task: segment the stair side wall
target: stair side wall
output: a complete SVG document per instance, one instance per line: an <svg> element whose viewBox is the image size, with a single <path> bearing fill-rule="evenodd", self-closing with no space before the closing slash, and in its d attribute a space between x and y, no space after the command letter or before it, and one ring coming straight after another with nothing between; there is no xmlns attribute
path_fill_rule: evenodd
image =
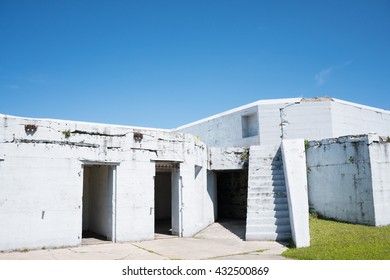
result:
<svg viewBox="0 0 390 280"><path fill-rule="evenodd" d="M281 148L286 185L287 194L289 209L290 222L291 226L292 238L297 248L310 246L309 217L308 192L307 188L306 163L306 159L304 143L304 139L296 139L294 140L283 140L282 143Z"/></svg>

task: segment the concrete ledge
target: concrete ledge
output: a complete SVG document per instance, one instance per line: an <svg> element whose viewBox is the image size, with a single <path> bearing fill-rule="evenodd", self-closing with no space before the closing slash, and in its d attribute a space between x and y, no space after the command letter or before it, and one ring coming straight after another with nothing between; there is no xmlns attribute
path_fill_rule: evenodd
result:
<svg viewBox="0 0 390 280"><path fill-rule="evenodd" d="M283 140L281 148L282 150L283 163L285 175L287 195L289 207L292 238L297 248L310 246L309 218L308 195L307 187L306 166L305 148L303 139L296 139L294 140Z"/></svg>
<svg viewBox="0 0 390 280"><path fill-rule="evenodd" d="M246 168L249 155L249 149L244 147L236 147L232 148L210 148L210 169L215 171L222 170L241 170Z"/></svg>

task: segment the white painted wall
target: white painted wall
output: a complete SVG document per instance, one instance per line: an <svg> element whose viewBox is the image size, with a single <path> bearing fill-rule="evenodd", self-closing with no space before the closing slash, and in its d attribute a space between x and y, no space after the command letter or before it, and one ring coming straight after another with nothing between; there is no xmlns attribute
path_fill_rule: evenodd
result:
<svg viewBox="0 0 390 280"><path fill-rule="evenodd" d="M237 147L232 148L209 148L210 168L212 170L240 170L244 168L248 164L249 154L249 148Z"/></svg>
<svg viewBox="0 0 390 280"><path fill-rule="evenodd" d="M381 226L390 225L390 143L386 142L387 140L385 136L385 141L379 141L373 137L369 136L369 142L370 144L369 149L371 166L372 178L373 196L375 216L375 226Z"/></svg>
<svg viewBox="0 0 390 280"><path fill-rule="evenodd" d="M244 108L226 115L222 115L218 117L205 120L205 121L178 128L177 131L193 134L201 139L201 141L212 147L239 147L255 145L259 145L259 136L257 135L247 137L243 137L243 117L249 116L250 125L246 125L244 120L244 130L249 131L250 135L254 134L256 130L253 123L255 120L258 126L258 106L253 106L248 108Z"/></svg>
<svg viewBox="0 0 390 280"><path fill-rule="evenodd" d="M296 139L292 140L283 140L282 143L281 148L286 186L289 208L289 213L292 236L294 242L297 248L306 247L310 246L309 214L309 207L307 185L307 179L306 174L307 170L306 165L306 159L304 143L304 139Z"/></svg>
<svg viewBox="0 0 390 280"><path fill-rule="evenodd" d="M121 162L121 165L117 167L117 179L116 232L116 241L121 242L143 240L150 240L154 239L154 187L155 163L150 161L150 157L152 157L154 153L141 151L130 152L132 158L137 159L137 161L129 161Z"/></svg>
<svg viewBox="0 0 390 280"><path fill-rule="evenodd" d="M207 194L207 148L204 151L204 161L198 162L194 161L194 158L184 161L180 166L180 172L182 187L182 223L182 237L190 237L206 227L210 222L210 213L206 215L203 207L205 198ZM188 144L189 143L185 143L185 149ZM198 174L194 171L198 169Z"/></svg>
<svg viewBox="0 0 390 280"><path fill-rule="evenodd" d="M304 101L300 98L284 99L268 101L259 101L200 121L180 127L176 130L199 136L201 140L211 147L248 147L254 145L271 145L280 143L283 135L284 139L293 139L297 138L314 139L321 139L333 136L332 123L330 105L333 102L328 100L322 101ZM253 120L248 126L246 120ZM250 137L243 137L247 135L255 135ZM253 121L255 116L257 116L256 121ZM257 124L257 129L253 126ZM243 131L248 131L248 133L243 133ZM281 123L283 127L282 132Z"/></svg>
<svg viewBox="0 0 390 280"><path fill-rule="evenodd" d="M373 133L385 136L390 135L390 111L385 111L380 109L368 107L343 101L339 100L331 103L332 118L333 136L331 137L336 137L348 135L355 135Z"/></svg>
<svg viewBox="0 0 390 280"><path fill-rule="evenodd" d="M331 101L313 101L305 102L303 101L298 104L292 105L283 109L284 114L283 119L287 123L283 126L284 132L284 139L299 139L318 140L333 137L331 113L330 107L333 102Z"/></svg>
<svg viewBox="0 0 390 280"><path fill-rule="evenodd" d="M172 218L171 222L172 226L172 234L181 237L183 237L183 210L182 212L183 205L182 201L183 195L184 189L183 191L182 179L180 175L182 173L178 170L173 170L172 173L172 193L171 197L172 201L171 208Z"/></svg>
<svg viewBox="0 0 390 280"><path fill-rule="evenodd" d="M207 191L205 194L204 202L205 224L211 224L217 220L218 216L217 192L217 181L216 174L212 171L208 171L207 174Z"/></svg>
<svg viewBox="0 0 390 280"><path fill-rule="evenodd" d="M310 207L320 214L326 217L348 222L375 225L375 218L370 161L368 146L367 137L358 137L350 136L334 139L330 139L310 142L310 148L306 149L308 173L309 197Z"/></svg>
<svg viewBox="0 0 390 280"><path fill-rule="evenodd" d="M297 139L318 140L337 137L346 135L365 134L375 131L381 135L390 135L390 111L383 110L362 105L331 98L310 99L294 98L292 99L281 99L260 101L219 114L203 120L180 127L176 130L199 136L209 147L248 147L252 145L269 145L280 144L283 135L283 139ZM258 131L258 135L246 138L243 137L243 116L252 116L257 113L258 119L258 130L250 126L247 131Z"/></svg>
<svg viewBox="0 0 390 280"><path fill-rule="evenodd" d="M193 136L163 130L105 125L67 121L30 119L0 115L0 151L5 154L0 162L0 250L47 247L75 246L81 243L82 220L83 164L116 164L115 191L112 196L114 217L113 224L114 239L118 242L154 239L154 190L155 160L173 159L184 162L179 174L183 187L184 210L183 208L184 232L188 236L207 226L212 220L213 212L208 208L209 213L204 212L204 198L208 196L207 181L208 154L207 147ZM24 129L24 124L34 124L39 127L35 134L27 134ZM142 142L137 142L132 138L135 131L143 134ZM204 179L195 179L195 165L203 166L198 176ZM65 137L66 131L70 131L70 137Z"/></svg>

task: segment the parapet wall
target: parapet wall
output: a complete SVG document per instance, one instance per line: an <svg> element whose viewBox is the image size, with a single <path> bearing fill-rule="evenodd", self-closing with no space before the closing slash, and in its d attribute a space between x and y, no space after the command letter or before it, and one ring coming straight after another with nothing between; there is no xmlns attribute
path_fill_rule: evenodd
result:
<svg viewBox="0 0 390 280"><path fill-rule="evenodd" d="M373 195L375 214L375 225L378 226L390 225L390 139L387 137L379 137L374 135L369 137L370 141L369 149L372 177Z"/></svg>
<svg viewBox="0 0 390 280"><path fill-rule="evenodd" d="M306 143L308 185L309 189L309 202L311 210L323 216L347 222L377 226L381 225L390 224L389 212L390 208L388 204L390 196L390 177L389 144L379 141L379 137L375 135L358 135L314 141Z"/></svg>

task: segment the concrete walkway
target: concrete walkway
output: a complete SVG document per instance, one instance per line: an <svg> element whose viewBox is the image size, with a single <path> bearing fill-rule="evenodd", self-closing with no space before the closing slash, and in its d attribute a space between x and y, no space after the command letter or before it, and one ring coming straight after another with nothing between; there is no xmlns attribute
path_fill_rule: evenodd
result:
<svg viewBox="0 0 390 280"><path fill-rule="evenodd" d="M57 249L35 250L24 252L20 252L0 253L0 259L13 260L180 260L205 260L209 259L216 260L282 260L287 258L282 257L281 253L285 251L286 247L277 242L263 241L242 241L243 234L239 223L225 222L213 224L192 238L180 238L164 235L156 235L156 240L148 241L125 243L97 242L92 241L79 247Z"/></svg>

